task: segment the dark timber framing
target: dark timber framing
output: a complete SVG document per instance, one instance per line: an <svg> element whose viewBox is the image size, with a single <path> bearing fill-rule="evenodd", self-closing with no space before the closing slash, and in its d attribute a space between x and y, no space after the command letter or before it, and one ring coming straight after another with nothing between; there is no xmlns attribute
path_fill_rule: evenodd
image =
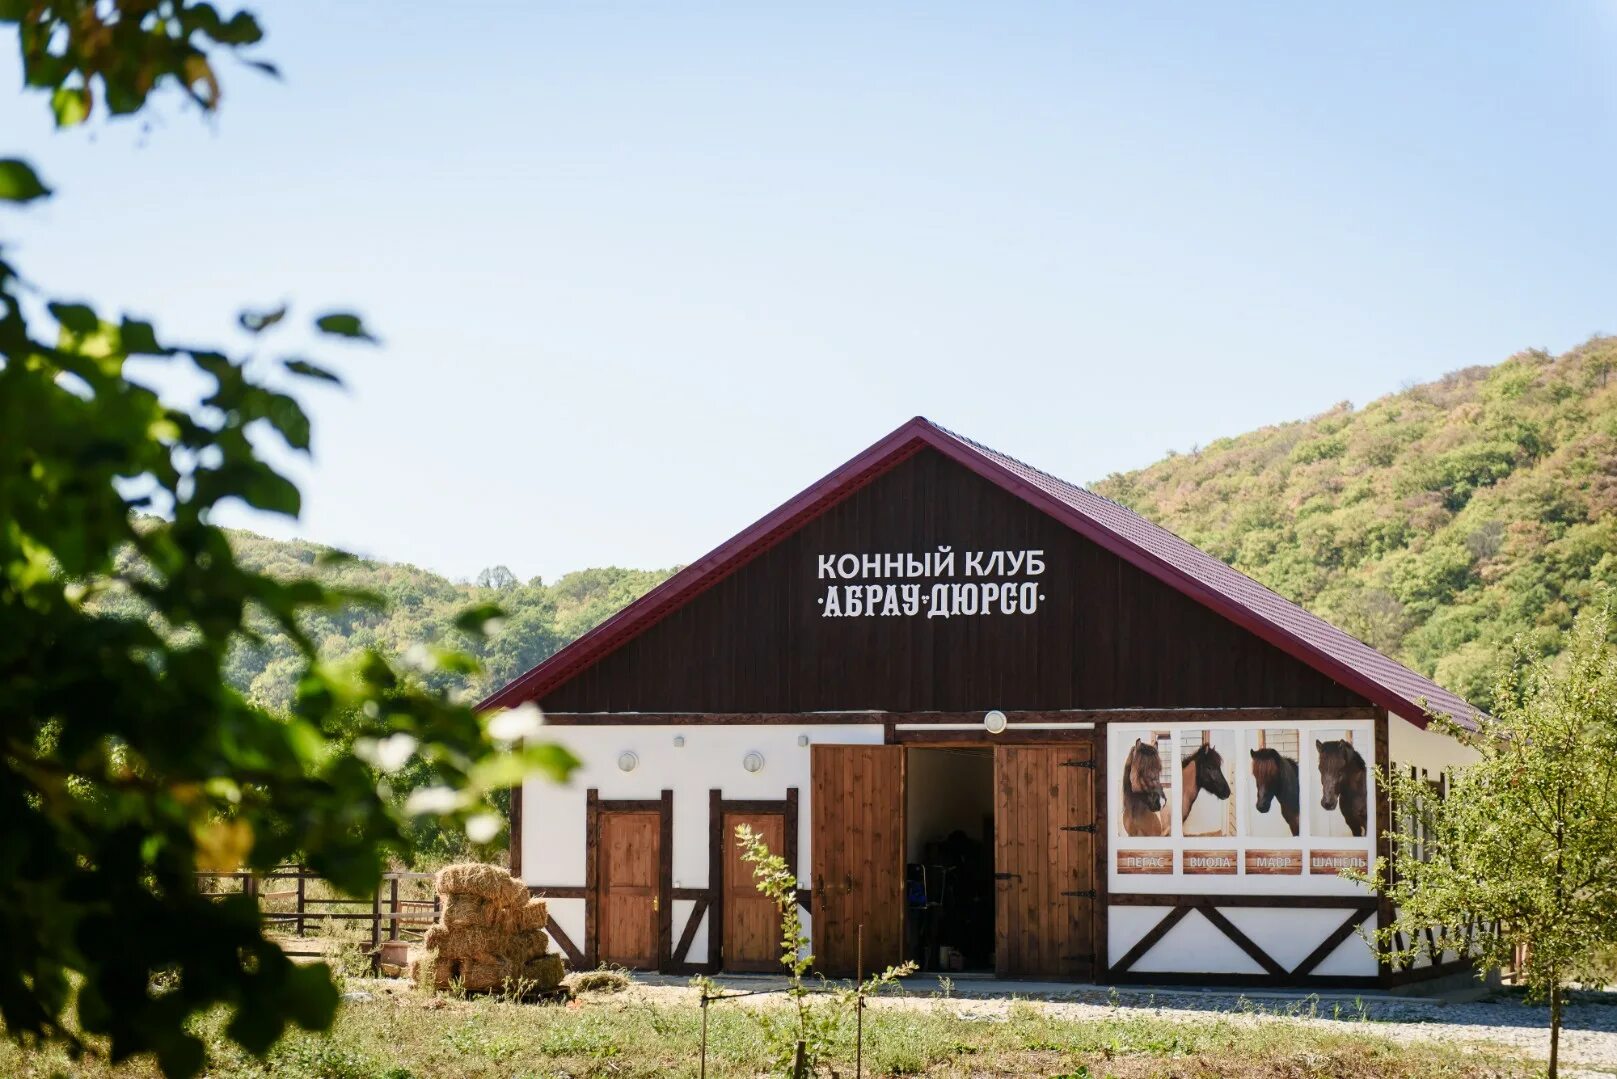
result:
<svg viewBox="0 0 1617 1079"><path fill-rule="evenodd" d="M964 723L982 724L983 711L957 711L951 712L819 711L809 712L705 713L679 712L546 712L546 724L586 726L751 725L796 725L882 723L911 724ZM1012 730L1022 723L1193 723L1207 721L1244 721L1256 723L1302 722L1316 720L1365 720L1383 714L1375 707L1346 705L1317 707L1147 708L1043 710L1004 710ZM1035 729L1027 734L1048 735L1055 732Z"/></svg>
<svg viewBox="0 0 1617 1079"><path fill-rule="evenodd" d="M1120 984L1180 984L1338 986L1372 987L1382 983L1378 977L1319 976L1311 973L1378 910L1379 900L1374 896L1261 896L1244 894L1200 895L1113 894L1109 901L1115 905L1166 907L1168 912L1107 971L1109 981ZM1159 974L1132 971L1132 966L1147 955L1179 922L1195 911L1200 914L1264 970L1264 975L1213 974L1203 975L1185 973ZM1229 920L1219 909L1225 907L1272 909L1340 909L1348 912L1347 918L1295 967L1287 969Z"/></svg>

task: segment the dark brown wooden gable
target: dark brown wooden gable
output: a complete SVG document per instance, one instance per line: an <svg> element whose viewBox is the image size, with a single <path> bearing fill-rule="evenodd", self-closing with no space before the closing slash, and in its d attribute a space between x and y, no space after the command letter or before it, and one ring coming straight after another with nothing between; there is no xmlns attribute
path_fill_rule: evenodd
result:
<svg viewBox="0 0 1617 1079"><path fill-rule="evenodd" d="M1356 706L1366 700L1092 543L1018 498L930 449L903 462L553 691L540 701L547 710L575 712L789 712L838 710L953 711L1136 707ZM824 618L820 603L830 582L816 576L819 555L934 551L950 545L960 570L968 551L1042 548L1046 568L1038 580L1044 599L1034 614Z"/></svg>

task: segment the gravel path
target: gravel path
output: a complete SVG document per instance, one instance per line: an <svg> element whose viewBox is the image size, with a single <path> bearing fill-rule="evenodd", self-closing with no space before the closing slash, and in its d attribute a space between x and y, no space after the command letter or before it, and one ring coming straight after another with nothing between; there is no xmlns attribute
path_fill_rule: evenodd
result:
<svg viewBox="0 0 1617 1079"><path fill-rule="evenodd" d="M1366 994L1298 994L1159 990L1113 990L1041 984L970 981L957 982L950 999L937 998L935 981L912 979L910 996L873 1001L873 1007L948 1007L964 1018L983 1020L1005 1016L1014 999L1040 1001L1050 1014L1073 1020L1095 1019L1133 1010L1147 1011L1173 1021L1193 1021L1216 1017L1251 1023L1293 1023L1369 1034L1401 1041L1431 1040L1455 1044L1485 1043L1512 1048L1541 1060L1548 1056L1547 1010L1503 995L1470 1000ZM1606 1003L1577 1003L1567 1007L1561 1045L1561 1061L1585 1076L1617 1076L1617 997ZM636 986L636 992L667 1001L695 993L676 981L647 980ZM776 978L725 978L720 983L736 990L762 989L785 984Z"/></svg>

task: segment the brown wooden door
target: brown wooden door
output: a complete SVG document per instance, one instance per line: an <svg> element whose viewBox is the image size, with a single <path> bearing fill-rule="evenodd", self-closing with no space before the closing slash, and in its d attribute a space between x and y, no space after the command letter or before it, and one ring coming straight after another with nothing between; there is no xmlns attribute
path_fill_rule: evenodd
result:
<svg viewBox="0 0 1617 1079"><path fill-rule="evenodd" d="M637 969L656 969L658 965L659 863L660 815L653 811L603 811L599 818L597 885L599 962Z"/></svg>
<svg viewBox="0 0 1617 1079"><path fill-rule="evenodd" d="M736 826L747 824L761 837L772 853L785 856L785 817L779 813L729 813L724 814L722 835L726 838L723 865L723 923L722 969L736 972L780 972L782 918L775 903L758 891L754 878L754 866L741 857L741 847L734 839Z"/></svg>
<svg viewBox="0 0 1617 1079"><path fill-rule="evenodd" d="M903 746L815 746L811 756L812 838L812 935L817 969L830 976L849 976L856 972L858 927L864 925L863 967L866 972L901 962L904 936L903 873L905 831L904 754Z"/></svg>
<svg viewBox="0 0 1617 1079"><path fill-rule="evenodd" d="M1054 746L1002 746L995 749L996 974L1002 975L1093 979L1094 832L1082 830L1093 826L1093 745L1087 741Z"/></svg>

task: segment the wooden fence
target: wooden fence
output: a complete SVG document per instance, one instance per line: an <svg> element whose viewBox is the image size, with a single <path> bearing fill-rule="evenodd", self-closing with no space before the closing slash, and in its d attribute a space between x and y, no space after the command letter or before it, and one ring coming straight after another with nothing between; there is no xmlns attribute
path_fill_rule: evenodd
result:
<svg viewBox="0 0 1617 1079"><path fill-rule="evenodd" d="M286 865L261 875L243 871L221 874L197 873L199 894L212 898L245 894L256 900L267 926L292 935L284 950L292 957L325 957L328 950L302 942L321 936L328 923L368 922L372 969L380 966L384 942L419 942L427 926L436 921L441 911L441 899L432 887L433 874L398 871L386 872L376 892L366 898L342 897L302 865ZM425 889L430 897L403 894L408 891L421 892L420 881L429 882Z"/></svg>

